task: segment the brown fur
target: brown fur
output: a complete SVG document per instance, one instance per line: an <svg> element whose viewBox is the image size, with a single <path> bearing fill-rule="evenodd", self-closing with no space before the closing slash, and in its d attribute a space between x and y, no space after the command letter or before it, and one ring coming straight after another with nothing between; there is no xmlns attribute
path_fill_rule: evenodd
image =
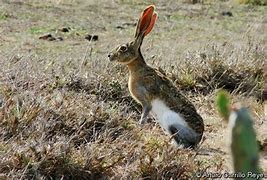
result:
<svg viewBox="0 0 267 180"><path fill-rule="evenodd" d="M170 109L180 114L185 119L189 126L198 133L202 135L204 130L204 124L202 119L191 102L183 95L177 89L172 82L159 71L150 67L139 57L129 64L127 64L130 73L129 82L129 89L131 94L138 102L142 102L147 101L148 104L153 100L157 98L163 100ZM139 90L143 88L148 92L145 94Z"/></svg>
<svg viewBox="0 0 267 180"><path fill-rule="evenodd" d="M151 28L155 22L156 17L156 13L154 13L154 6L150 6L143 12L149 12L142 16L141 17L138 23L135 37L135 41L125 44L121 45L114 49L108 56L111 61L116 61L120 63L128 66L129 71L130 75L128 84L130 92L132 96L136 101L142 105L143 109L142 115L140 121L141 125L144 122L149 113L152 108L151 102L155 99L159 99L165 103L172 111L174 111L184 118L188 125L193 131L199 135L199 137L194 143L198 143L202 136L204 129L204 125L203 120L196 110L192 103L183 95L165 75L158 70L152 68L146 64L141 53L140 47L146 32L147 32L147 27ZM142 27L140 30L140 24L146 24L146 26L141 26Z"/></svg>

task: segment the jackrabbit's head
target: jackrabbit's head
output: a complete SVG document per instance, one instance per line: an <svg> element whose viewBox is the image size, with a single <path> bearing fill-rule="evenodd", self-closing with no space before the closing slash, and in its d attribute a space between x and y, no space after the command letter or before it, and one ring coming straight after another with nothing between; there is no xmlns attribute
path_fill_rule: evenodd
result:
<svg viewBox="0 0 267 180"><path fill-rule="evenodd" d="M128 64L139 57L139 56L143 56L141 54L140 48L142 44L143 40L143 39L152 29L154 25L157 18L157 14L154 12L155 6L151 5L144 10L139 19L136 30L135 37L134 41L131 42L126 44L123 44L117 47L108 54L110 61L116 61L122 64Z"/></svg>

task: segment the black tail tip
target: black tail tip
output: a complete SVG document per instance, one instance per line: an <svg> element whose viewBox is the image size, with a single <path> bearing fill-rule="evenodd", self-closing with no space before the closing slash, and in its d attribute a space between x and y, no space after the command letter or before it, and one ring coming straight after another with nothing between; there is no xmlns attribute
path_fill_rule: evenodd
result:
<svg viewBox="0 0 267 180"><path fill-rule="evenodd" d="M201 139L201 137L191 129L187 127L182 126L180 127L176 125L174 126L170 126L169 129L170 132L173 137L174 141L178 144L176 145L181 145L185 148L193 149L197 146Z"/></svg>

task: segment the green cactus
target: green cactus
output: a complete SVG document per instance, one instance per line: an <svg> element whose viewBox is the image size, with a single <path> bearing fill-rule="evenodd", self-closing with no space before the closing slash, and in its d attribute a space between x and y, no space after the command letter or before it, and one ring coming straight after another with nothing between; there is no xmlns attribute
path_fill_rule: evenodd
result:
<svg viewBox="0 0 267 180"><path fill-rule="evenodd" d="M230 103L229 96L227 92L223 90L220 90L217 95L216 98L216 102L217 108L219 112L219 113L224 119L224 120L228 121L228 120L230 113Z"/></svg>
<svg viewBox="0 0 267 180"><path fill-rule="evenodd" d="M227 120L229 119L229 123L231 124L232 137L231 138L231 150L233 158L234 169L237 174L238 172L247 174L249 172L258 174L260 173L259 166L259 149L256 138L256 134L253 125L253 121L247 109L246 108L242 108L235 110L230 110L230 99L228 93L225 91L220 91L216 98L216 104L219 112L224 119ZM246 178L249 179L249 177Z"/></svg>
<svg viewBox="0 0 267 180"><path fill-rule="evenodd" d="M232 139L231 148L234 164L234 168L235 172L241 172L246 173L250 172L259 174L260 173L259 166L259 149L258 144L256 138L256 134L253 127L253 121L250 116L248 110L245 108L239 108L241 109L231 112L234 114L230 116L230 122L234 121L232 129Z"/></svg>

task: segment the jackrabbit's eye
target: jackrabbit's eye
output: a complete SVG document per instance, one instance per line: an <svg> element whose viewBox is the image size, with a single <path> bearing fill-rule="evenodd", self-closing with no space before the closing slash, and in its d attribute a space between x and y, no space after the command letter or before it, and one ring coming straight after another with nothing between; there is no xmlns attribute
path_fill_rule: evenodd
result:
<svg viewBox="0 0 267 180"><path fill-rule="evenodd" d="M123 45L121 46L120 47L120 51L125 52L127 50L127 46Z"/></svg>

